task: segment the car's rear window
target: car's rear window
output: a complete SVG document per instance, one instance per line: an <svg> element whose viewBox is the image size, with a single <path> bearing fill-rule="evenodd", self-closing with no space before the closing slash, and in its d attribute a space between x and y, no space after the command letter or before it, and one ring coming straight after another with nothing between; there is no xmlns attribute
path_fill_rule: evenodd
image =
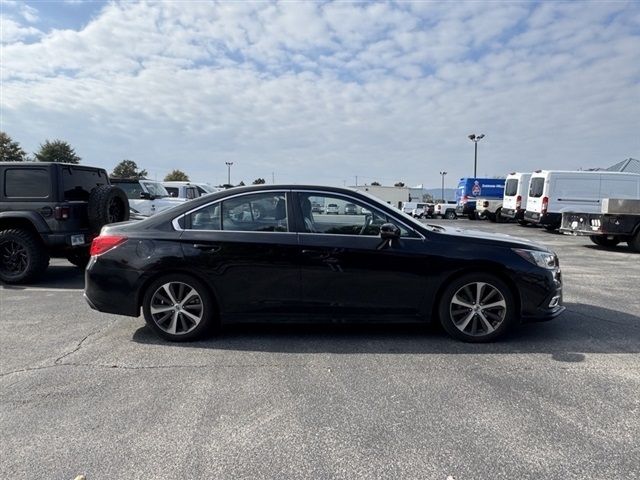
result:
<svg viewBox="0 0 640 480"><path fill-rule="evenodd" d="M542 177L531 178L530 184L530 188L529 195L531 197L538 198L542 196L544 188L545 179Z"/></svg>
<svg viewBox="0 0 640 480"><path fill-rule="evenodd" d="M512 178L514 179L509 179L506 181L505 190L505 196L514 196L517 194L518 186L518 179Z"/></svg>
<svg viewBox="0 0 640 480"><path fill-rule="evenodd" d="M70 167L63 167L62 172L64 195L65 201L88 201L91 191L98 186L110 184L105 171L99 170L92 170Z"/></svg>

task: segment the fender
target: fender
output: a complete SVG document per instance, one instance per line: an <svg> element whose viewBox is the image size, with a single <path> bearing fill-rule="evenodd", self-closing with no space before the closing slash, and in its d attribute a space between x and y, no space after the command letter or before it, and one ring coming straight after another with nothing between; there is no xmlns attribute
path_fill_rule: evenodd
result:
<svg viewBox="0 0 640 480"><path fill-rule="evenodd" d="M5 211L0 213L0 223L4 223L4 221L9 220L17 219L26 220L33 225L38 233L47 233L51 231L45 220L37 212L29 211Z"/></svg>

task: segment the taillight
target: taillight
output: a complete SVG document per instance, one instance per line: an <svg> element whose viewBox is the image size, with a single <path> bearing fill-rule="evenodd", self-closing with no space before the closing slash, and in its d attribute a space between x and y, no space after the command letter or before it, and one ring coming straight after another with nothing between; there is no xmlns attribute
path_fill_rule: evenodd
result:
<svg viewBox="0 0 640 480"><path fill-rule="evenodd" d="M519 210L521 209L522 198L521 195L518 195L516 199L516 209Z"/></svg>
<svg viewBox="0 0 640 480"><path fill-rule="evenodd" d="M127 237L122 236L110 235L106 235L102 236L99 236L93 239L90 249L90 256L97 256L103 254L112 249L120 245L126 241Z"/></svg>
<svg viewBox="0 0 640 480"><path fill-rule="evenodd" d="M57 220L65 220L69 218L70 214L70 207L68 206L56 206L54 210L54 218Z"/></svg>
<svg viewBox="0 0 640 480"><path fill-rule="evenodd" d="M468 196L466 195L465 194L462 198L462 203L467 203L468 199Z"/></svg>
<svg viewBox="0 0 640 480"><path fill-rule="evenodd" d="M549 199L545 196L542 200L542 209L541 213L544 214L548 213L547 212Z"/></svg>

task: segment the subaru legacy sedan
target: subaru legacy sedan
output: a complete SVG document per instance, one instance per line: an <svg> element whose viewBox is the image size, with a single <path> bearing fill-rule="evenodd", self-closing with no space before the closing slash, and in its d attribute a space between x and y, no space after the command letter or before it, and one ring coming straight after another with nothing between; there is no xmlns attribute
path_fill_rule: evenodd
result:
<svg viewBox="0 0 640 480"><path fill-rule="evenodd" d="M496 339L522 321L551 319L563 312L561 272L556 254L541 245L509 236L424 224L365 193L334 187L286 185L261 185L228 190L201 197L144 220L105 226L91 245L91 260L86 270L85 297L92 308L103 312L138 317L141 309L148 324L159 336L172 341L185 341L200 338L224 324L240 322L420 322L439 321L450 335L463 341L484 342ZM360 214L337 216L314 214L312 205L340 204L353 203Z"/></svg>

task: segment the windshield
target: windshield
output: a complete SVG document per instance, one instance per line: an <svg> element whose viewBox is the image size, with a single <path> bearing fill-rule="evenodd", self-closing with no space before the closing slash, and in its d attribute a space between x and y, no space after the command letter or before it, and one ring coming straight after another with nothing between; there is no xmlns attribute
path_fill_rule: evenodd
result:
<svg viewBox="0 0 640 480"><path fill-rule="evenodd" d="M149 193L155 197L168 197L169 195L168 191L166 190L164 186L159 183L155 182L147 181L141 181L141 183Z"/></svg>

